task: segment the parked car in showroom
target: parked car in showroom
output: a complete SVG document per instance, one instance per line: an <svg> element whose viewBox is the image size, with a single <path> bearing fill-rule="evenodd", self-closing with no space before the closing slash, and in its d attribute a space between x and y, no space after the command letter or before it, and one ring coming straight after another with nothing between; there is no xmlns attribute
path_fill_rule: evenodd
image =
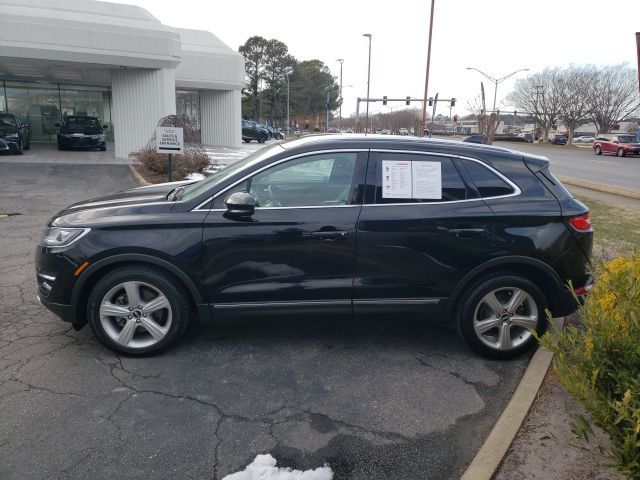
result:
<svg viewBox="0 0 640 480"><path fill-rule="evenodd" d="M30 131L29 126L21 121L16 115L8 113L0 113L0 152L10 152L18 155L22 155L24 150L30 150Z"/></svg>
<svg viewBox="0 0 640 480"><path fill-rule="evenodd" d="M266 129L262 127L256 122L251 121L247 120L242 120L242 140L248 144L251 140L255 140L259 143L263 143L267 141L269 137L269 133Z"/></svg>
<svg viewBox="0 0 640 480"><path fill-rule="evenodd" d="M98 117L79 115L72 115L65 117L62 124L56 123L55 126L59 128L57 134L57 142L59 150L75 149L89 149L96 148L102 151L106 151L106 137L104 130L108 128L107 125L101 125Z"/></svg>
<svg viewBox="0 0 640 480"><path fill-rule="evenodd" d="M592 146L596 155L607 154L614 154L619 157L623 157L629 155L640 155L640 142L637 141L635 135L631 134L615 134L613 135L599 135L595 140Z"/></svg>
<svg viewBox="0 0 640 480"><path fill-rule="evenodd" d="M37 293L42 304L78 329L88 322L96 337L110 349L134 356L158 353L174 344L193 320L223 322L273 317L319 315L344 318L415 317L417 321L440 320L457 329L468 346L483 356L503 359L515 357L537 343L531 331L544 332L547 310L554 316L565 316L577 308L575 297L588 293L592 282L587 269L593 238L588 209L551 174L547 158L497 147L452 141L369 135L319 135L283 142L256 153L196 183L180 182L142 187L71 205L49 219L36 252Z"/></svg>

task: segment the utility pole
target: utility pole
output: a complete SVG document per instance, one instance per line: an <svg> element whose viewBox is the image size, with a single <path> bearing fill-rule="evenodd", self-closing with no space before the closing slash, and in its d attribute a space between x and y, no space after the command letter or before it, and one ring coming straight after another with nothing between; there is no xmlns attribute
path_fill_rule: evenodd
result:
<svg viewBox="0 0 640 480"><path fill-rule="evenodd" d="M339 114L338 129L341 133L342 127L342 112L341 114L343 99L343 65L344 59L337 59L337 60L340 64L340 76L339 107Z"/></svg>
<svg viewBox="0 0 640 480"><path fill-rule="evenodd" d="M431 47L432 43L432 39L433 23L435 0L431 0L430 22L428 44L427 63L426 67L425 84L423 107L421 123L420 130L421 130L418 134L419 138L424 136L424 130L426 123L426 110L428 94L428 88L430 68Z"/></svg>
<svg viewBox="0 0 640 480"><path fill-rule="evenodd" d="M365 126L365 133L370 130L369 123L369 107L370 87L370 83L371 61L371 46L372 34L366 33L368 34L363 34L364 37L368 37L369 41L368 65L367 91L366 109Z"/></svg>
<svg viewBox="0 0 640 480"><path fill-rule="evenodd" d="M290 132L290 73L287 73L287 123L286 134L288 135Z"/></svg>
<svg viewBox="0 0 640 480"><path fill-rule="evenodd" d="M329 106L330 92L331 91L327 90L326 95L326 114L325 133L329 132L328 131L329 119Z"/></svg>

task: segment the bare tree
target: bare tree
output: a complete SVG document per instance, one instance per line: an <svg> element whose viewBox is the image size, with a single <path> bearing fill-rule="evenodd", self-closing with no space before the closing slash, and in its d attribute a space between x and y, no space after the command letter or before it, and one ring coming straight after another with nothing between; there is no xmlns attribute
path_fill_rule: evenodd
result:
<svg viewBox="0 0 640 480"><path fill-rule="evenodd" d="M589 119L595 124L599 133L608 133L614 125L631 117L640 110L640 99L637 86L636 70L627 64L620 64L603 67L599 69L597 75L590 84L589 92L591 100Z"/></svg>
<svg viewBox="0 0 640 480"><path fill-rule="evenodd" d="M549 132L558 119L561 111L561 92L563 88L561 79L562 73L561 69L557 68L546 68L541 72L535 73L517 81L515 87L514 91L507 96L507 100L514 105L532 116L535 120L542 128L544 132L543 137L545 141L548 141Z"/></svg>
<svg viewBox="0 0 640 480"><path fill-rule="evenodd" d="M591 92L591 86L597 77L598 71L596 67L589 65L572 65L562 70L558 79L559 83L558 93L560 103L559 108L560 108L558 117L567 129L568 144L572 144L574 132L581 126L589 123L592 103Z"/></svg>

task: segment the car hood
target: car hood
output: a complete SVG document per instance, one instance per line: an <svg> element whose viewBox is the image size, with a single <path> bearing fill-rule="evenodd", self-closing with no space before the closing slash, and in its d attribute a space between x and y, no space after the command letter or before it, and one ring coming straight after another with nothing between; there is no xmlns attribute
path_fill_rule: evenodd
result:
<svg viewBox="0 0 640 480"><path fill-rule="evenodd" d="M173 203L166 200L168 193L177 187L195 182L189 180L159 184L122 191L72 204L59 212L49 221L48 225L77 224L99 217L110 216L119 216L129 214L141 213L148 209L144 207L158 206L160 210L170 210Z"/></svg>

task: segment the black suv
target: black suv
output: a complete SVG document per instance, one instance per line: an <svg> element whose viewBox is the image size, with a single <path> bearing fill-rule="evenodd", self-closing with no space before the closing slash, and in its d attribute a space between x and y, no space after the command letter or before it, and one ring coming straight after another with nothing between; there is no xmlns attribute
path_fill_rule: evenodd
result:
<svg viewBox="0 0 640 480"><path fill-rule="evenodd" d="M138 356L162 351L177 340L194 317L215 322L289 314L306 315L313 313L366 317L372 315L434 317L456 326L465 342L478 353L495 358L511 358L536 343L530 332L546 329L546 308L556 317L575 311L574 294L585 295L592 283L587 271L593 236L587 208L575 199L550 172L548 159L502 148L450 141L397 137L320 135L303 138L266 148L196 183L184 182L143 187L68 206L49 221L35 256L39 297L45 306L79 329L88 321L95 335L110 349Z"/></svg>
<svg viewBox="0 0 640 480"><path fill-rule="evenodd" d="M21 122L15 115L7 113L0 113L0 152L9 152L22 155L24 150L30 150L30 131L29 126Z"/></svg>
<svg viewBox="0 0 640 480"><path fill-rule="evenodd" d="M64 150L72 148L96 148L102 151L106 151L106 136L104 132L108 125L101 125L99 119L95 117L75 115L66 117L61 125L57 123L54 125L59 128L57 135L58 150Z"/></svg>

